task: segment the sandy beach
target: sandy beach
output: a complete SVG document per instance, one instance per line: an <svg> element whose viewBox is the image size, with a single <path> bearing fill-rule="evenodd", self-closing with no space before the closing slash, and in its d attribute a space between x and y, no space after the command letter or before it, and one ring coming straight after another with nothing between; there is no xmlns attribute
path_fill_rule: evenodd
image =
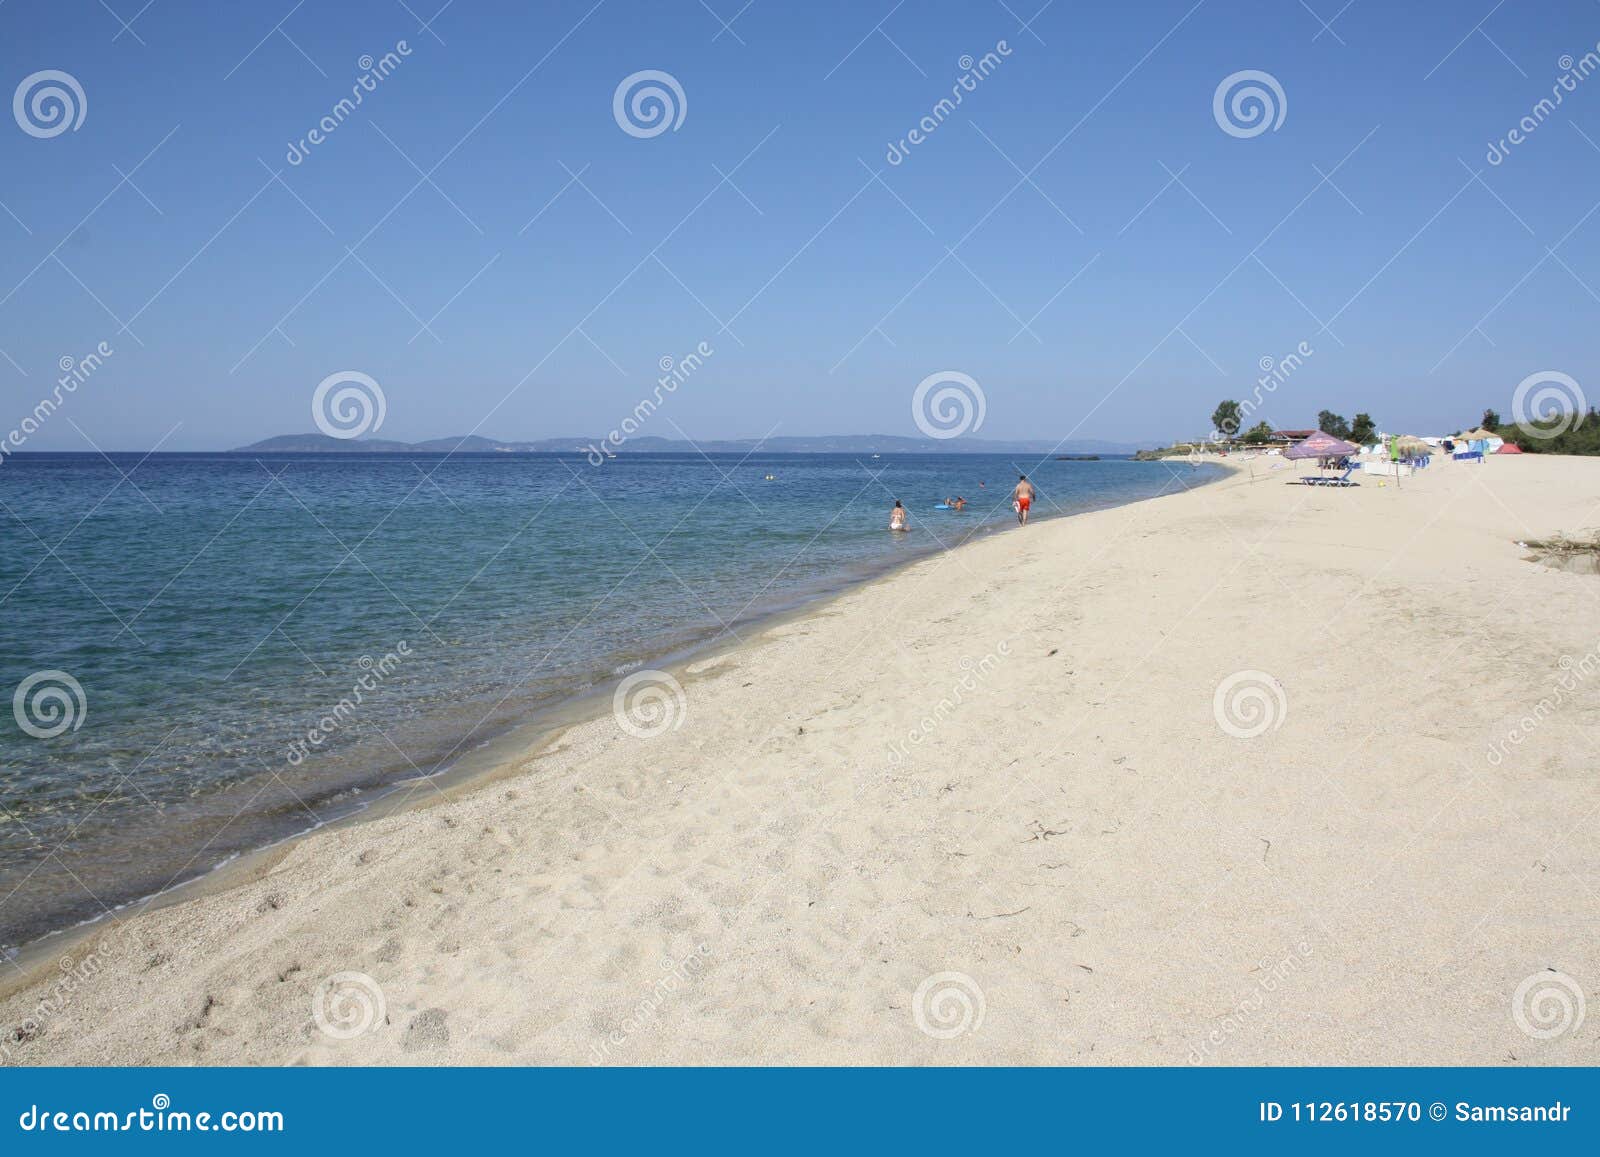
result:
<svg viewBox="0 0 1600 1157"><path fill-rule="evenodd" d="M405 811L312 834L180 903L124 914L8 981L0 1006L6 1060L20 1064L1592 1064L1600 1060L1600 579L1531 563L1516 542L1600 525L1600 460L1530 456L1436 465L1401 484L1338 490L1285 485L1294 469L1262 458L1212 487L991 536L869 583L675 673L683 694L654 700L666 726L622 727L610 712L560 732L494 775L445 793L425 786ZM1590 1014L1577 1028L1541 1036L1563 994Z"/></svg>

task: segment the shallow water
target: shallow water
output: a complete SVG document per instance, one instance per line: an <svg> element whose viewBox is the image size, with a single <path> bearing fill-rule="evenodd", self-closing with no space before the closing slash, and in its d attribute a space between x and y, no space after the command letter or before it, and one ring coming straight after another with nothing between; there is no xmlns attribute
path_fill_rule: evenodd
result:
<svg viewBox="0 0 1600 1157"><path fill-rule="evenodd" d="M0 709L0 946L13 945L160 889L355 805L397 780L436 772L516 720L672 650L738 634L751 621L970 536L1014 525L1005 497L1016 470L999 456L634 455L590 467L579 455L449 456L22 455L0 463L0 691L6 699L39 672L66 672L82 694L54 675L35 682L19 711ZM1211 481L1220 468L1108 461L1024 463L1042 491L1035 516L1051 518ZM911 534L884 530L896 496L912 510ZM952 492L973 500L960 515L931 509Z"/></svg>

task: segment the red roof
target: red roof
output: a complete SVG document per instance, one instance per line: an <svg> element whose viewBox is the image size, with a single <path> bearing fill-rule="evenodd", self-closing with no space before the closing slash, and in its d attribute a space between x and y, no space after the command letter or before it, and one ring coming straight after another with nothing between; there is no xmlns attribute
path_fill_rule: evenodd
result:
<svg viewBox="0 0 1600 1157"><path fill-rule="evenodd" d="M1274 432L1274 436L1298 439L1304 439L1318 432L1316 429L1306 429L1302 430L1278 430Z"/></svg>

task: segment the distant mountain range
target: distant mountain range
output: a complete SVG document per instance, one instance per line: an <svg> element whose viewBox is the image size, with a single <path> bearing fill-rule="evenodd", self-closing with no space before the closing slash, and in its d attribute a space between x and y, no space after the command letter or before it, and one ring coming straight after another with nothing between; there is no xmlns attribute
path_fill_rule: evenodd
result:
<svg viewBox="0 0 1600 1157"><path fill-rule="evenodd" d="M1044 439L1009 441L963 437L944 440L886 435L775 436L767 439L711 439L693 442L659 437L633 437L613 452L617 455L645 453L748 453L758 448L763 453L982 453L1051 454L1131 454L1140 447L1136 444L1074 439L1060 444ZM374 438L338 439L318 432L275 436L230 452L243 454L286 453L374 454L381 453L569 453L581 455L604 451L604 438L551 438L528 441L505 442L476 435L440 438L413 443Z"/></svg>

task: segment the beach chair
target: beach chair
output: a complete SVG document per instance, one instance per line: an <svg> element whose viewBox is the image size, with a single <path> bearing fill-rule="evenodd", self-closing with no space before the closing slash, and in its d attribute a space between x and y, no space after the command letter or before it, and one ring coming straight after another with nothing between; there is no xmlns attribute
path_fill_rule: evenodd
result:
<svg viewBox="0 0 1600 1157"><path fill-rule="evenodd" d="M1350 477L1356 468L1352 465L1347 467L1342 475L1336 477L1320 475L1304 477L1298 481L1303 485L1344 487L1361 485Z"/></svg>

